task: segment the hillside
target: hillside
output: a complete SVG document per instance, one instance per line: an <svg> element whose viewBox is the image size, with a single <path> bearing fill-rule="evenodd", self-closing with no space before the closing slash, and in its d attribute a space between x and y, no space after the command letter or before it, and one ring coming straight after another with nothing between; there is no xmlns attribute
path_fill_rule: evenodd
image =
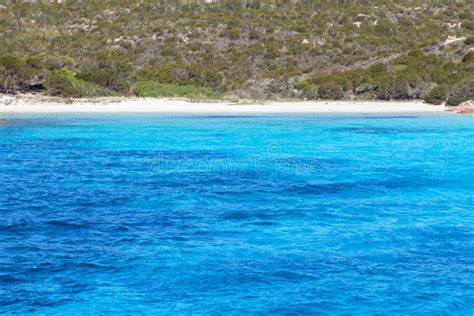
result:
<svg viewBox="0 0 474 316"><path fill-rule="evenodd" d="M176 96L215 98L224 96L263 99L297 98L302 99L424 99L430 103L456 105L474 97L474 5L466 1L337 1L275 1L220 1L208 4L197 1L150 1L64 1L60 3L19 3L0 6L0 92L38 91L46 94L73 97L113 95Z"/></svg>

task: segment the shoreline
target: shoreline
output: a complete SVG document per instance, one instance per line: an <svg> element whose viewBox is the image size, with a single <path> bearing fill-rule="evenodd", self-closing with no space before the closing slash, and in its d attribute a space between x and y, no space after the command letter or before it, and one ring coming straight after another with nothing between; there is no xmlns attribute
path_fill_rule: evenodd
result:
<svg viewBox="0 0 474 316"><path fill-rule="evenodd" d="M447 107L427 104L421 101L353 101L349 100L333 101L268 101L264 102L250 101L244 103L219 100L195 102L183 99L155 98L120 97L89 99L78 99L70 100L37 95L0 95L0 114L43 113L146 113L169 114L208 114L212 113L219 114L278 114L335 113L433 113L446 111Z"/></svg>

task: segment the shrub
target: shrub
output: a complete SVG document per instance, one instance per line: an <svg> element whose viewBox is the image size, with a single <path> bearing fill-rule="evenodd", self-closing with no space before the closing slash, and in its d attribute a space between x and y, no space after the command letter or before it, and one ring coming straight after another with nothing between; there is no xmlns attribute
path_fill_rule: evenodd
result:
<svg viewBox="0 0 474 316"><path fill-rule="evenodd" d="M319 98L326 99L334 99L332 100L342 99L344 96L344 92L343 87L339 84L335 82L331 81L323 83L319 86L318 93Z"/></svg>
<svg viewBox="0 0 474 316"><path fill-rule="evenodd" d="M433 88L425 98L424 101L431 104L439 105L443 103L446 99L448 92L448 86L444 84L437 86Z"/></svg>
<svg viewBox="0 0 474 316"><path fill-rule="evenodd" d="M161 52L163 56L177 56L178 54L178 50L175 44L173 43L167 43L163 45L162 50Z"/></svg>
<svg viewBox="0 0 474 316"><path fill-rule="evenodd" d="M73 61L72 59L68 57L54 56L49 56L46 60L46 68L49 70L57 70L66 67L72 67Z"/></svg>
<svg viewBox="0 0 474 316"><path fill-rule="evenodd" d="M37 85L41 85L44 75L43 63L37 58L30 58L26 60L20 57L11 55L8 55L0 57L0 92L5 92L9 93L27 89Z"/></svg>
<svg viewBox="0 0 474 316"><path fill-rule="evenodd" d="M464 63L474 63L474 51L472 51L468 52L465 56L464 54L462 61Z"/></svg>
<svg viewBox="0 0 474 316"><path fill-rule="evenodd" d="M88 68L84 70L77 74L77 78L89 82L94 83L101 86L117 92L127 93L129 90L129 85L128 81L129 73L129 68L125 65L117 65L103 68L97 66Z"/></svg>
<svg viewBox="0 0 474 316"><path fill-rule="evenodd" d="M223 37L227 37L232 40L236 40L240 38L240 30L237 28L230 28L232 29L227 29L221 32L220 36Z"/></svg>
<svg viewBox="0 0 474 316"><path fill-rule="evenodd" d="M260 32L254 29L252 29L249 33L249 39L256 40L261 38L261 36Z"/></svg>
<svg viewBox="0 0 474 316"><path fill-rule="evenodd" d="M190 85L185 85L165 84L154 81L142 81L137 84L136 90L136 94L141 97L176 97L199 98L216 98L220 95L214 91L210 88L202 87L198 87Z"/></svg>
<svg viewBox="0 0 474 316"><path fill-rule="evenodd" d="M377 63L367 69L372 77L378 77L386 75L388 71L388 68L386 64L382 63Z"/></svg>
<svg viewBox="0 0 474 316"><path fill-rule="evenodd" d="M464 40L464 44L470 46L468 45L473 45L474 43L474 37L472 36Z"/></svg>
<svg viewBox="0 0 474 316"><path fill-rule="evenodd" d="M14 92L20 88L20 82L19 78L24 70L23 71L24 65L24 61L16 56L2 56L0 59L0 88L1 92Z"/></svg>
<svg viewBox="0 0 474 316"><path fill-rule="evenodd" d="M473 31L474 31L474 22L472 21L467 21L462 23L462 27L468 30Z"/></svg>
<svg viewBox="0 0 474 316"><path fill-rule="evenodd" d="M54 96L69 97L85 97L104 96L110 94L107 90L103 89L92 83L87 82L83 80L76 78L73 72L65 68L53 71L48 74L45 82L45 86L49 94Z"/></svg>
<svg viewBox="0 0 474 316"><path fill-rule="evenodd" d="M381 19L374 28L376 34L380 36L391 36L395 34L396 30L395 25L388 19Z"/></svg>
<svg viewBox="0 0 474 316"><path fill-rule="evenodd" d="M203 85L208 87L215 88L219 86L222 80L220 73L215 70L206 70L203 74Z"/></svg>
<svg viewBox="0 0 474 316"><path fill-rule="evenodd" d="M378 91L378 98L383 100L400 99L410 99L409 90L410 87L408 81L402 78L398 77L396 78L392 78L384 82L379 86Z"/></svg>
<svg viewBox="0 0 474 316"><path fill-rule="evenodd" d="M474 80L470 79L472 80L464 80L455 85L454 85L449 94L449 96L446 103L450 106L456 106L466 101L470 100L474 100Z"/></svg>
<svg viewBox="0 0 474 316"><path fill-rule="evenodd" d="M31 57L26 60L26 65L31 68L34 69L42 70L45 68L45 64L43 60L38 57Z"/></svg>
<svg viewBox="0 0 474 316"><path fill-rule="evenodd" d="M301 94L301 96L307 99L317 99L318 97L318 88L317 86L312 84L308 84L307 81L301 81L296 84L297 91L298 90Z"/></svg>
<svg viewBox="0 0 474 316"><path fill-rule="evenodd" d="M201 48L201 44L197 43L190 43L186 45L187 49L189 49L191 51L195 52L200 50Z"/></svg>
<svg viewBox="0 0 474 316"><path fill-rule="evenodd" d="M45 84L48 92L52 95L56 96L75 97L79 97L83 96L82 92L77 86L73 84L74 74L68 70L64 69L60 69L62 70L57 70L50 72L47 76Z"/></svg>
<svg viewBox="0 0 474 316"><path fill-rule="evenodd" d="M139 70L136 74L136 78L140 81L157 81L161 83L174 84L182 85L187 83L187 71L181 66L169 64L167 64L154 68L143 68Z"/></svg>

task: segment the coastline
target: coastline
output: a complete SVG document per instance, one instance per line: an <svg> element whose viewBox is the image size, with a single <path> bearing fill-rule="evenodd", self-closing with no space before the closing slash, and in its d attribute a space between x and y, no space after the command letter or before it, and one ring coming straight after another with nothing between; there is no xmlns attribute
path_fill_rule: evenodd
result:
<svg viewBox="0 0 474 316"><path fill-rule="evenodd" d="M120 97L89 99L79 99L69 100L37 95L0 95L0 114L43 113L151 113L174 114L207 114L211 113L234 114L282 114L327 113L407 113L442 112L448 109L444 106L438 106L427 104L421 101L353 101L349 100L335 101L274 101L260 102L256 101L242 102L236 102L216 100L195 102L183 99Z"/></svg>

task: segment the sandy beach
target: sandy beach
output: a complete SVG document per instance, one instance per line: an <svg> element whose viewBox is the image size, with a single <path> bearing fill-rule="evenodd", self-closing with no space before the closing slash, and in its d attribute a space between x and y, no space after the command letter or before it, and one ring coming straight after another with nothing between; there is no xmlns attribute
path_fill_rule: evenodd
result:
<svg viewBox="0 0 474 316"><path fill-rule="evenodd" d="M399 102L367 101L318 101L292 102L234 103L228 101L196 102L180 99L130 98L77 99L70 102L65 100L33 95L2 95L0 99L0 114L31 113L150 113L190 114L211 113L233 114L244 113L278 114L293 113L409 113L442 112L447 109L443 106L433 106L420 101Z"/></svg>

